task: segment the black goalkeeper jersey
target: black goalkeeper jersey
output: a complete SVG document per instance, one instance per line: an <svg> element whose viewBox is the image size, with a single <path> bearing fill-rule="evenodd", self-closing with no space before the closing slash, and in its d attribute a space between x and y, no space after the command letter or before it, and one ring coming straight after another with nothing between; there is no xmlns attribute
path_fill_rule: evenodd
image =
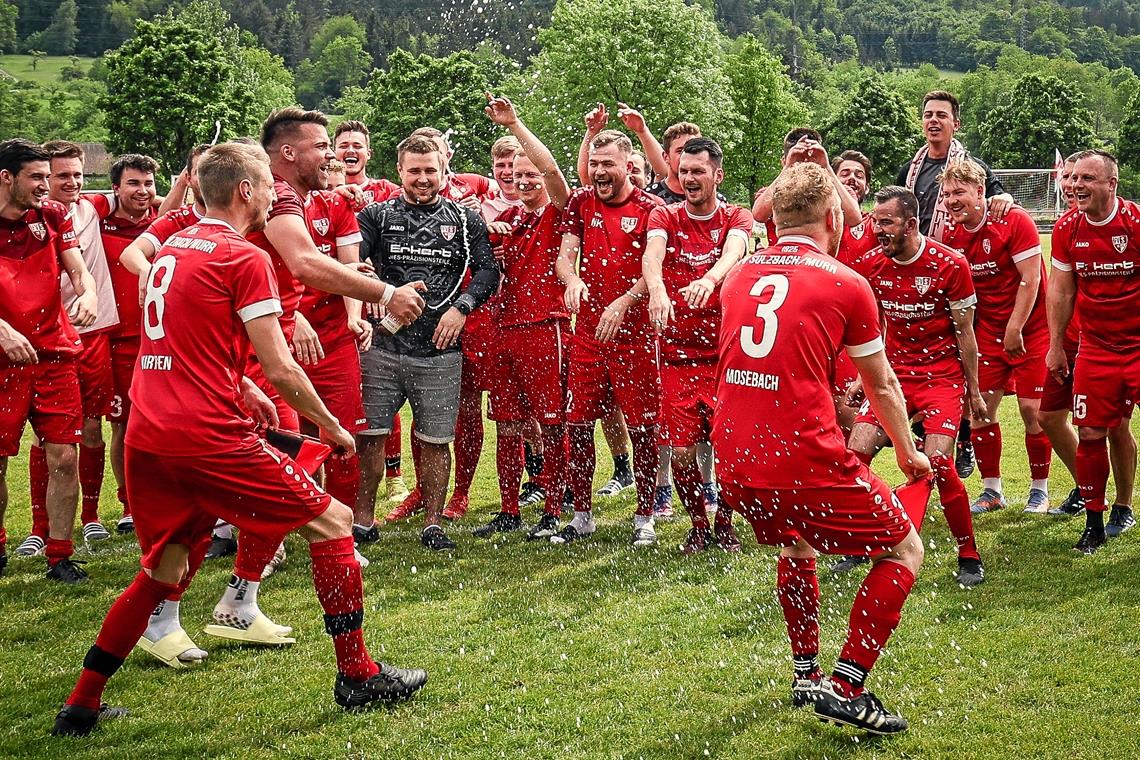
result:
<svg viewBox="0 0 1140 760"><path fill-rule="evenodd" d="M443 314L453 306L467 314L484 303L499 286L500 272L489 243L486 225L479 214L445 198L438 198L434 204L424 205L409 204L402 195L386 202L371 204L357 215L362 237L360 257L372 265L381 279L397 287L420 279L427 285L425 310L417 320L394 335L378 328L374 334L373 344L385 351L409 356L426 357L459 350L459 344L440 352L432 342L432 336ZM463 282L469 268L473 277L464 289Z"/></svg>

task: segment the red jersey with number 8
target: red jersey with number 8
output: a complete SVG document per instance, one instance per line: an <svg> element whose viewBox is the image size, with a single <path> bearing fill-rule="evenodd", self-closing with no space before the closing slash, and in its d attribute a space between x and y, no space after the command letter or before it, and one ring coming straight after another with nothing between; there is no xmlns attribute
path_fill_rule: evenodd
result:
<svg viewBox="0 0 1140 760"><path fill-rule="evenodd" d="M883 350L877 302L866 280L819 249L813 239L786 235L774 246L750 256L731 271L722 286L722 314L717 399L712 432L719 480L764 489L829 487L853 482L862 465L848 447L837 420L831 392L837 356L844 348L853 357L869 356Z"/></svg>
<svg viewBox="0 0 1140 760"><path fill-rule="evenodd" d="M143 332L130 393L133 410L128 423L126 443L133 448L170 456L186 456L230 451L257 440L255 425L241 403L240 384L251 348L244 322L282 311L274 271L268 255L223 222L208 218L171 237L157 253L150 271L143 308Z"/></svg>

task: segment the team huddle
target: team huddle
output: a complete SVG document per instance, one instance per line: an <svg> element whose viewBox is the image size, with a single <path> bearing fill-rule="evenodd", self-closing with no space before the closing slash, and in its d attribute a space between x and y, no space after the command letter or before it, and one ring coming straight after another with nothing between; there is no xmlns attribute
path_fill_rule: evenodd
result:
<svg viewBox="0 0 1140 760"><path fill-rule="evenodd" d="M297 531L309 544L314 586L337 657L334 700L345 709L409 698L427 682L427 672L374 661L364 641L363 547L380 540L377 501L392 500L387 523L423 514L422 545L433 552L458 548L448 530L464 518L483 442L483 393L495 428L500 511L470 532L475 541L520 531L526 540L568 544L594 535L595 426L600 421L615 464L602 496L634 488L631 545L654 546L657 521L671 518L674 489L692 524L680 552L741 551L733 517L740 514L760 544L778 546L777 589L793 654L792 705L813 708L819 719L887 735L908 727L863 685L896 626L923 560L922 522L933 490L958 546L957 584L970 588L986 581L972 520L1008 505L1001 478L1000 400L1017 396L1031 478L1026 512L1086 516L1075 550L1090 555L1135 524L1130 505L1137 451L1127 426L1139 392L1140 208L1116 196L1116 160L1101 150L1080 151L1067 160L1061 184L1070 208L1055 225L1048 276L1035 223L957 140L959 102L938 90L923 98L924 144L891 184L870 194L871 162L855 149L830 159L817 132L802 127L787 134L780 175L744 209L720 195L725 155L694 123L673 124L658 142L638 112L620 103L617 117L640 142L640 153L601 103L587 115L575 188L506 98L487 95L486 117L508 132L491 147L493 178L451 172L447 134L428 126L414 132L397 146L398 183L368 177L369 133L363 122L343 122L331 133L321 113L288 107L270 114L257 138L195 147L167 197L156 195L154 159L131 153L114 161L111 195L83 193L83 152L73 143L0 142L0 218L8 236L0 257L0 476L30 421L32 530L14 554L46 556L49 580L79 584L89 576L72 557L76 511L88 543L111 537L98 513L104 468L103 418L111 425L110 458L123 514L114 528L137 536L143 568L110 609L52 732L79 737L126 711L102 703L104 686L136 646L175 669L202 663L208 655L182 628L178 603L204 560L233 555L233 571L205 633L250 644L290 644L292 629L271 620L257 605L260 586L285 559L285 535ZM819 665L819 552L840 556L833 573L871 564L852 607L846 640L830 676ZM1054 451L1079 485L1053 508L1048 481ZM869 466L887 445L908 482L893 490ZM400 412L410 405L414 488L403 482ZM0 574L6 567L7 481L0 491ZM976 465L984 488L972 503L963 481ZM536 521L524 526L523 507L539 507ZM1116 501L1105 501L1110 472Z"/></svg>

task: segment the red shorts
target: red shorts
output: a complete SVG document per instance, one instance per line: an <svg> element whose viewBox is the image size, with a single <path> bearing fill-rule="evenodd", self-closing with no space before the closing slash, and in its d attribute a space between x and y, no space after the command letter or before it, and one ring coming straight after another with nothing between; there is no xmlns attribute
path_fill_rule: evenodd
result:
<svg viewBox="0 0 1140 760"><path fill-rule="evenodd" d="M83 351L78 358L77 369L84 417L93 419L110 415L113 409L114 383L109 335L105 332L82 334Z"/></svg>
<svg viewBox="0 0 1140 760"><path fill-rule="evenodd" d="M660 408L660 382L657 340L640 344L602 344L589 338L585 340L576 337L572 345L568 381L568 423L586 423L600 419L616 408L620 408L628 426L643 426L656 424Z"/></svg>
<svg viewBox="0 0 1140 760"><path fill-rule="evenodd" d="M368 428L362 401L360 356L354 340L341 340L325 349L327 354L317 365L303 367L318 395L332 414L349 433L356 434Z"/></svg>
<svg viewBox="0 0 1140 760"><path fill-rule="evenodd" d="M495 364L487 417L498 422L514 422L535 418L540 424L553 425L561 424L565 418L566 400L567 354L564 341L569 332L565 320L551 320L540 323L500 328L500 342Z"/></svg>
<svg viewBox="0 0 1140 760"><path fill-rule="evenodd" d="M664 362L661 367L661 432L658 438L662 444L677 447L689 447L709 440L717 383L717 364L715 360L710 362L674 363Z"/></svg>
<svg viewBox="0 0 1140 760"><path fill-rule="evenodd" d="M956 438L963 415L964 403L964 379L931 378L925 379L899 377L909 417L921 415L925 435L937 434ZM855 423L866 423L882 428L868 402L863 402Z"/></svg>
<svg viewBox="0 0 1140 760"><path fill-rule="evenodd" d="M41 360L34 364L16 365L0 369L0 458L18 455L25 422L30 422L34 432L42 442L54 444L74 444L80 442L83 418L76 362L74 357Z"/></svg>
<svg viewBox="0 0 1140 760"><path fill-rule="evenodd" d="M1132 408L1140 399L1140 348L1130 351L1110 350L1083 340L1076 357L1073 373L1073 424L1077 426L1101 427L1112 428L1131 415Z"/></svg>
<svg viewBox="0 0 1140 760"><path fill-rule="evenodd" d="M463 357L461 382L463 395L470 395L477 392L490 392L494 385L496 354L499 349L500 335L498 329L490 320L484 309L479 309L469 318L462 334L461 347Z"/></svg>
<svg viewBox="0 0 1140 760"><path fill-rule="evenodd" d="M300 428L298 412L286 403L277 391L268 381L265 376L255 354L248 359L244 375L253 382L258 388L262 390L274 405L277 411L279 419L279 428L299 433Z"/></svg>
<svg viewBox="0 0 1140 760"><path fill-rule="evenodd" d="M140 348L140 339L137 335L129 337L110 337L110 351L112 378L112 391L111 410L107 417L110 422L125 424L129 416L131 405L129 395L134 369Z"/></svg>
<svg viewBox="0 0 1140 760"><path fill-rule="evenodd" d="M1015 388L1017 397L1025 399L1040 399L1043 394L1047 372L1045 358L1049 345L1049 332L1039 330L1034 334L1024 336L1026 352L1020 359L1013 359L1006 354L1000 342L980 334L976 337L979 345L979 388L982 393L997 391L1007 392L1011 388Z"/></svg>
<svg viewBox="0 0 1140 760"><path fill-rule="evenodd" d="M1072 369L1074 365L1077 349L1066 344L1065 349L1066 357L1070 372L1061 382L1051 373L1047 371L1040 406L1040 412L1071 412L1073 400L1073 376Z"/></svg>
<svg viewBox="0 0 1140 760"><path fill-rule="evenodd" d="M148 569L155 569L167 544L179 544L192 547L209 537L217 518L277 545L287 534L324 513L332 500L299 465L260 438L223 453L195 456L163 456L127 446L125 452L127 490L142 555L141 564Z"/></svg>
<svg viewBox="0 0 1140 760"><path fill-rule="evenodd" d="M719 482L721 503L740 513L752 526L758 543L785 547L801 537L816 550L829 554L873 556L897 546L911 530L912 524L903 507L889 487L875 474L865 467L852 484L818 488L762 489L723 481Z"/></svg>

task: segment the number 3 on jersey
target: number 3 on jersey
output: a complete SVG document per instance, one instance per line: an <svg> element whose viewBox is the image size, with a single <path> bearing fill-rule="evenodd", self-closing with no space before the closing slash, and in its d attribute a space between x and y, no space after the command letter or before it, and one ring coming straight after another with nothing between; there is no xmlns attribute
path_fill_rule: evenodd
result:
<svg viewBox="0 0 1140 760"><path fill-rule="evenodd" d="M776 312L783 304L787 297L789 285L787 276L779 274L761 276L750 290L750 295L759 298L771 287L771 296L766 302L758 303L756 309L756 316L763 321L759 343L755 340L756 328L750 324L741 328L740 341L742 350L751 358L758 359L766 357L771 351L774 345L779 325Z"/></svg>
<svg viewBox="0 0 1140 760"><path fill-rule="evenodd" d="M176 263L175 257L168 255L162 257L154 262L148 276L146 293L143 305L143 325L146 336L152 340L162 339L166 334L162 324L165 308L164 298L171 284Z"/></svg>

